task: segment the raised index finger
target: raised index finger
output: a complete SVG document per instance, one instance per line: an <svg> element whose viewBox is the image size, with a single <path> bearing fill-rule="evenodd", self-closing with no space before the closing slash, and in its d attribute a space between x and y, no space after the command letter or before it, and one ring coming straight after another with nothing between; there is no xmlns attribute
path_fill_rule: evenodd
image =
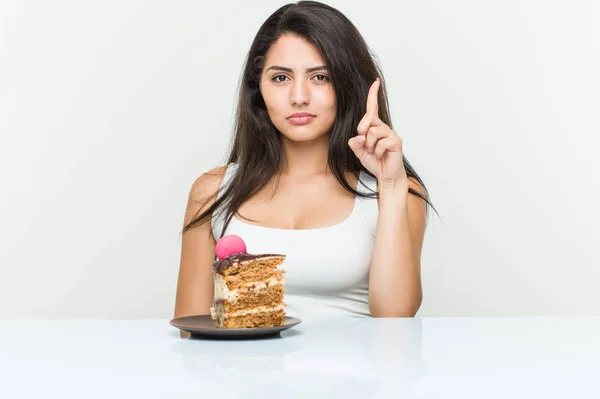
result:
<svg viewBox="0 0 600 399"><path fill-rule="evenodd" d="M371 115L378 118L378 92L380 85L379 77L377 78L370 88L368 93L366 113Z"/></svg>

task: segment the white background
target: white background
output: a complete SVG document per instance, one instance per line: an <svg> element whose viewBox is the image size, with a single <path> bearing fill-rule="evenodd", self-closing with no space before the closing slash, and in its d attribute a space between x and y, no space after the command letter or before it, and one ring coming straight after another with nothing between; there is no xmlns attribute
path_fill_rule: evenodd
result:
<svg viewBox="0 0 600 399"><path fill-rule="evenodd" d="M284 1L247 2L153 1L56 2L3 0L0 8L0 317L77 318L172 318L173 312L183 216L190 185L198 176L223 161L231 136L236 90L244 58L257 29ZM428 227L422 260L424 295L420 316L600 315L600 240L599 123L600 97L600 7L596 1L437 1L330 1L357 25L381 63L388 84L394 128L403 138L406 155L423 178L442 217L433 216Z"/></svg>

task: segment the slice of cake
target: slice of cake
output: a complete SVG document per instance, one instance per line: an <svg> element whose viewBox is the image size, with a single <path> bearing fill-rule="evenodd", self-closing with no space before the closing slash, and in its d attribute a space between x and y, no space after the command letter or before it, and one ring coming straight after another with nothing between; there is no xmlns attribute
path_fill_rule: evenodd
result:
<svg viewBox="0 0 600 399"><path fill-rule="evenodd" d="M222 238L217 245L217 258L213 265L214 287L214 297L211 315L216 320L218 328L254 328L280 326L285 324L285 305L283 301L285 286L284 270L278 269L285 259L285 255L269 254L252 255L246 252L245 245L240 237L234 235L230 235Z"/></svg>

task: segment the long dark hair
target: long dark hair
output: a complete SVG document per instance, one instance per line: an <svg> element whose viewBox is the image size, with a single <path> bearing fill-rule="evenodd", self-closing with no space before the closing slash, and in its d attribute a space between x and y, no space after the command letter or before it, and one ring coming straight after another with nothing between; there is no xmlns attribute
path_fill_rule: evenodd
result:
<svg viewBox="0 0 600 399"><path fill-rule="evenodd" d="M214 213L225 216L222 234L239 207L248 199L260 191L279 171L284 158L279 134L269 117L259 87L266 54L274 42L284 34L294 34L313 44L324 60L337 100L337 113L330 137L328 165L336 178L347 191L361 197L377 198L378 194L360 192L353 188L347 178L345 172L357 173L361 170L371 176L348 146L349 139L357 134L356 129L365 112L368 90L378 76L381 82L378 96L379 118L392 128L388 100L383 76L362 36L353 24L337 9L316 1L300 1L296 3L284 5L272 14L261 26L252 43L246 59L240 84L233 143L227 163L238 163L238 168L230 183L218 197L216 192L212 198L217 198L211 206L184 227L184 232L207 221ZM410 187L409 192L422 198L427 204L427 213L432 206L426 186L405 157L404 164L408 177L417 180L423 188L425 196Z"/></svg>

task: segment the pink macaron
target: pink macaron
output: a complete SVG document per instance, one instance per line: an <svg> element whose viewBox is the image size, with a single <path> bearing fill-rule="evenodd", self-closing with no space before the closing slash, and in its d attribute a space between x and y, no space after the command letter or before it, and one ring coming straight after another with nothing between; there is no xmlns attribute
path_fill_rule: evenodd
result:
<svg viewBox="0 0 600 399"><path fill-rule="evenodd" d="M219 259L223 259L231 255L246 252L247 250L245 242L243 241L241 237L232 234L224 236L217 242L216 247L216 255Z"/></svg>

